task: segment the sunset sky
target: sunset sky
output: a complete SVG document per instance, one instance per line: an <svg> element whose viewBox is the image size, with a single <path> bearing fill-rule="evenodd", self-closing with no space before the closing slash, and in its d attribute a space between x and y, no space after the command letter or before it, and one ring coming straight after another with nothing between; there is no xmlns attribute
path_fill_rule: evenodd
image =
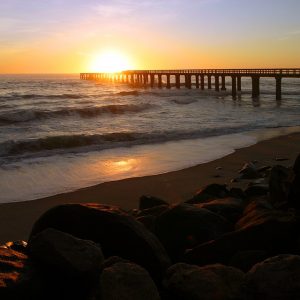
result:
<svg viewBox="0 0 300 300"><path fill-rule="evenodd" d="M46 0L0 0L0 73L63 73L94 71L97 60L104 53L118 52L123 57L130 68L141 69L212 68L235 67L300 67L300 0L294 0Z"/></svg>

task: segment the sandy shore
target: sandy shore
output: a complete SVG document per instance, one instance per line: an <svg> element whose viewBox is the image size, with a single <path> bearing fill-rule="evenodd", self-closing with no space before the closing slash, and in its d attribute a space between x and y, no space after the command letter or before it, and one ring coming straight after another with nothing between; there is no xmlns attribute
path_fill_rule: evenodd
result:
<svg viewBox="0 0 300 300"><path fill-rule="evenodd" d="M231 179L237 176L237 172L246 161L257 160L260 165L272 165L279 164L288 166L293 164L294 160L300 151L300 133L283 136L260 142L258 144L238 150L234 153L220 159L193 167L163 174L143 177L126 179L118 181L104 183L72 192L53 196L37 200L24 202L0 204L0 243L12 240L27 239L33 223L46 210L56 205L64 203L95 202L122 206L123 209L137 208L140 195L150 195L160 197L172 203L188 199L201 187L210 183L226 183L232 185L246 186L248 182L230 184ZM279 162L275 160L276 157L287 158L288 160Z"/></svg>

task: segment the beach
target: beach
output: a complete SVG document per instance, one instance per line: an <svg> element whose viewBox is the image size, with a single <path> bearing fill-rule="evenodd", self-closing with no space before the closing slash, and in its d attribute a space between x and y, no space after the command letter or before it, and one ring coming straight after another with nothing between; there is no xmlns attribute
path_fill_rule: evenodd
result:
<svg viewBox="0 0 300 300"><path fill-rule="evenodd" d="M33 224L39 217L39 216L52 207L65 203L84 203L93 202L119 206L123 209L128 210L138 207L139 198L143 195L149 195L159 197L170 203L180 202L191 198L199 188L211 183L225 183L231 186L236 186L244 188L249 184L249 180L245 180L234 183L230 181L238 176L238 172L245 163L251 161L256 161L257 165L262 166L270 166L278 164L286 166L291 166L297 156L300 152L300 133L294 133L262 141L249 147L236 150L235 152L220 159L181 170L158 175L124 179L123 180L108 182L71 192L31 201L0 204L0 242L4 243L8 241L21 240L27 240L29 234Z"/></svg>

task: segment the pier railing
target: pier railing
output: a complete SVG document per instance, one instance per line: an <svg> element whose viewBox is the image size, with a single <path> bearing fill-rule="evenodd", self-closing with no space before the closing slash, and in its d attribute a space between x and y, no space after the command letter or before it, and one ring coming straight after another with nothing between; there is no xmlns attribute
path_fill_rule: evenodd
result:
<svg viewBox="0 0 300 300"><path fill-rule="evenodd" d="M251 74L263 75L267 74L270 75L300 75L300 68L276 68L260 69L255 69L185 69L163 70L128 70L120 72L123 74L213 74L211 75L217 74L222 75L222 74L226 75L230 74L235 75L253 75Z"/></svg>

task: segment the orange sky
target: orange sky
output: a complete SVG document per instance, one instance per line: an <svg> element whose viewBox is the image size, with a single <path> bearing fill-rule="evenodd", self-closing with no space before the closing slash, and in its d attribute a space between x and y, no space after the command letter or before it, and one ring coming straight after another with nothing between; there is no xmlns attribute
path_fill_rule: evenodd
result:
<svg viewBox="0 0 300 300"><path fill-rule="evenodd" d="M33 0L24 1L16 0L3 0L0 4L0 73L73 73L91 71L93 62L105 51L117 51L125 57L131 68L138 69L216 68L234 67L238 68L259 67L300 67L300 23L298 15L300 8L300 1L296 0L282 1L278 0L252 1L220 0L191 0L187 6L185 1L178 0L160 1L156 0L150 1L116 0L106 1L89 0L84 3L78 0L70 1L51 0L46 3L38 3Z"/></svg>

